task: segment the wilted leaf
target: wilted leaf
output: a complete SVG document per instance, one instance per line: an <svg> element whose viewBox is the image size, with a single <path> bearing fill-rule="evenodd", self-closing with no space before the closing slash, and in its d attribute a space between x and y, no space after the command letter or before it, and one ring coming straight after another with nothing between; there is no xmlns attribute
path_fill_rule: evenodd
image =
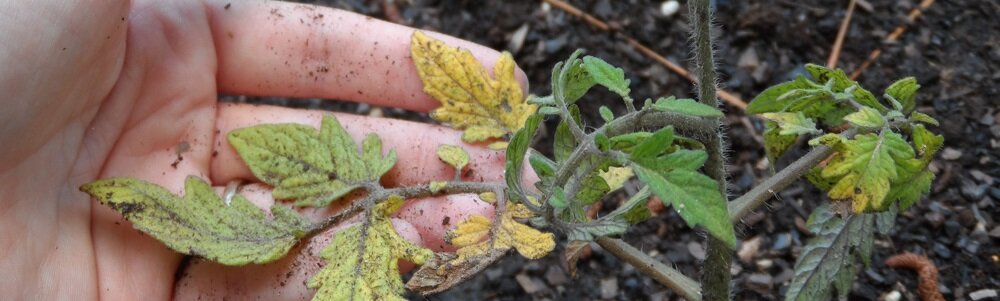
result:
<svg viewBox="0 0 1000 301"><path fill-rule="evenodd" d="M488 218L476 215L472 216L458 225L448 236L450 243L459 247L457 260L461 261L487 254L496 250L503 252L512 248L517 250L521 255L529 259L538 259L543 257L554 249L555 245L554 235L550 233L544 233L516 221L515 219L527 219L534 216L523 204L508 204L506 211L501 214L498 228L490 239L484 240L489 234L492 224Z"/></svg>
<svg viewBox="0 0 1000 301"><path fill-rule="evenodd" d="M462 170L469 162L470 158L468 153L462 147L453 145L443 144L437 148L437 154L440 160L454 167L458 170Z"/></svg>
<svg viewBox="0 0 1000 301"><path fill-rule="evenodd" d="M725 115L715 107L703 104L692 99L678 99L671 96L667 98L661 98L654 102L651 107L657 110L678 113L692 116L705 117L721 117Z"/></svg>
<svg viewBox="0 0 1000 301"><path fill-rule="evenodd" d="M881 127L885 124L885 120L879 111L869 107L862 106L859 111L847 115L843 119L856 126L873 129L877 129Z"/></svg>
<svg viewBox="0 0 1000 301"><path fill-rule="evenodd" d="M830 298L834 286L844 287L841 283L851 283L856 275L855 264L858 257L867 260L871 257L870 250L873 241L874 221L873 215L869 214L852 215L844 218L839 217L829 209L829 205L823 205L814 210L810 217L807 226L815 236L806 243L795 265L793 279L785 296L785 300L825 300Z"/></svg>
<svg viewBox="0 0 1000 301"><path fill-rule="evenodd" d="M139 230L152 236L177 252L201 257L226 265L262 264L274 261L284 256L306 232L309 223L292 210L276 205L271 207L272 219L268 219L264 212L239 195L235 195L228 207L209 185L196 177L192 176L186 179L184 197L178 197L158 185L131 178L116 178L99 180L85 185L80 188L101 203L119 212Z"/></svg>
<svg viewBox="0 0 1000 301"><path fill-rule="evenodd" d="M615 93L623 97L628 97L630 90L629 86L630 80L626 79L624 75L624 71L620 68L615 67L601 59L591 56L585 56L583 59L584 63L584 67L595 83L603 86Z"/></svg>
<svg viewBox="0 0 1000 301"><path fill-rule="evenodd" d="M323 249L320 256L328 263L308 281L307 287L319 289L312 300L316 301L349 300L407 300L401 296L405 291L398 269L398 260L403 259L419 265L434 256L433 252L415 245L407 241L396 232L389 218L392 213L398 210L404 201L401 197L393 195L388 200L377 205L369 214L366 222L351 227L338 232L328 246Z"/></svg>
<svg viewBox="0 0 1000 301"><path fill-rule="evenodd" d="M268 124L239 129L229 133L228 139L255 176L265 183L274 186L273 196L277 199L295 199L295 206L307 206L322 207L350 192L366 182L376 182L396 163L396 155L393 150L383 157L381 141L376 134L370 134L364 139L360 153L354 141L333 116L324 116L320 130L297 124Z"/></svg>
<svg viewBox="0 0 1000 301"><path fill-rule="evenodd" d="M812 119L807 117L801 112L788 113L782 112L776 113L766 113L760 114L762 118L775 122L780 128L779 134L782 135L796 136L806 134L818 134L822 132L815 128L817 127Z"/></svg>
<svg viewBox="0 0 1000 301"><path fill-rule="evenodd" d="M520 129L528 117L535 113L537 105L527 103L520 86L514 77L515 64L511 55L505 51L494 67L494 75L497 79L491 79L485 70L469 51L451 47L416 30L411 38L411 55L424 85L424 91L442 103L442 107L432 111L432 117L436 120L450 124L456 128L465 130L463 140L469 142L477 142L492 138L497 138Z"/></svg>

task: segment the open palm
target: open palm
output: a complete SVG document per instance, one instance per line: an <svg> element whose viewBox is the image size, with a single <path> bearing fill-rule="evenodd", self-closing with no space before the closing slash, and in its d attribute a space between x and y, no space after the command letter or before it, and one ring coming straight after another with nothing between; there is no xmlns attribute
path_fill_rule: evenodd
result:
<svg viewBox="0 0 1000 301"><path fill-rule="evenodd" d="M291 122L318 125L323 113L272 107L218 103L218 93L343 99L420 111L431 110L437 103L424 94L407 50L411 29L336 10L281 2L171 1L88 1L80 3L54 1L19 1L5 6L0 24L0 90L4 91L0 113L0 141L4 149L0 159L0 294L13 300L106 299L110 300L217 299L227 297L299 300L312 295L301 283L319 267L315 256L327 235L292 252L304 251L275 263L236 270L196 260L182 265L183 257L132 228L118 213L92 202L77 188L82 184L103 177L129 176L151 181L182 194L184 177L195 174L222 188L233 180L255 179L224 139L230 130L261 123ZM440 143L461 144L454 131L419 123L345 115L337 116L353 136L376 131L390 148L399 150L399 163L382 181L389 187L451 178L451 168L437 161L433 149ZM394 221L404 236L434 249L445 249L442 220L459 220L470 214L489 214L492 208L463 195L411 202ZM501 180L502 154L471 146L474 170L464 176L471 180ZM448 43L467 48L488 65L496 61L497 53L467 42L441 36ZM261 207L272 202L266 187L252 184L242 192ZM311 217L330 214L335 208L303 212Z"/></svg>

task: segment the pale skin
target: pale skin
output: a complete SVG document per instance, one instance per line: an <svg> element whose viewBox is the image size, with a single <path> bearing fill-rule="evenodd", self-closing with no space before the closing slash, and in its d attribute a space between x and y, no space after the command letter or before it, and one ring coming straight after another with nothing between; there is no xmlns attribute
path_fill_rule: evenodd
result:
<svg viewBox="0 0 1000 301"><path fill-rule="evenodd" d="M313 293L302 284L318 267L315 255L332 233L325 233L275 264L235 269L196 260L182 268L183 257L137 231L117 213L89 199L78 187L95 179L120 176L140 177L181 194L185 177L194 174L214 184L221 195L229 182L250 182L240 192L262 207L273 203L267 187L259 185L224 137L231 130L257 124L291 122L317 126L324 113L286 108L218 103L218 94L332 98L427 112L439 104L421 91L422 86L409 57L409 39L412 29L333 9L278 2L200 0L180 1L79 1L45 0L41 1L0 1L0 100L0 146L0 251L0 294L9 300L158 300L223 299L308 300ZM434 150L441 142L465 146L472 154L471 170L463 181L501 181L503 156L480 145L461 144L459 132L438 126L378 118L336 114L355 139L373 131L382 137L385 149L397 149L400 163L383 178L383 186L402 186L451 179L453 170L437 160ZM414 200L392 220L403 237L435 250L449 249L442 239L443 233L470 214L492 215L492 207L469 194ZM436 35L449 44L469 49L488 67L500 56L494 51L465 41ZM336 208L304 210L314 220L335 212Z"/></svg>

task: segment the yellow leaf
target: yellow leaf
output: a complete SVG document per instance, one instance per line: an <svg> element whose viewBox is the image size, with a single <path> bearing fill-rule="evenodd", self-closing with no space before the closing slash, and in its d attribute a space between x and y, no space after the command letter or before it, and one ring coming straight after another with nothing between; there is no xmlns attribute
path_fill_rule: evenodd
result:
<svg viewBox="0 0 1000 301"><path fill-rule="evenodd" d="M459 170L463 169L469 162L470 158L469 155L462 147L453 145L443 144L438 146L437 150L437 154L440 160L454 167Z"/></svg>
<svg viewBox="0 0 1000 301"><path fill-rule="evenodd" d="M485 192L479 194L480 199L491 204L496 202L496 194L492 192Z"/></svg>
<svg viewBox="0 0 1000 301"><path fill-rule="evenodd" d="M622 187L623 187L624 183L630 179L634 174L631 168L627 167L616 167L612 166L606 171L600 171L599 176L604 179L610 189L608 191L614 191Z"/></svg>
<svg viewBox="0 0 1000 301"><path fill-rule="evenodd" d="M441 191L448 183L447 181L431 181L429 185L430 191L435 194Z"/></svg>
<svg viewBox="0 0 1000 301"><path fill-rule="evenodd" d="M449 234L450 243L459 247L457 260L462 261L468 258L485 255L490 252L491 243L493 249L503 251L514 248L523 256L530 259L539 259L553 250L555 245L554 235L550 233L545 233L513 220L517 218L522 219L534 216L523 204L511 204L501 216L500 225L491 240L484 240L489 234L492 224L487 217L479 216L473 216L459 224L455 230Z"/></svg>
<svg viewBox="0 0 1000 301"><path fill-rule="evenodd" d="M308 281L307 287L319 289L312 300L316 301L337 300L405 300L401 295L406 292L400 278L397 261L402 258L420 265L433 257L433 252L410 243L400 236L395 230L388 217L403 205L403 198L393 195L385 202L379 204L370 213L367 221L338 232L328 246L323 249L320 255L328 263Z"/></svg>
<svg viewBox="0 0 1000 301"><path fill-rule="evenodd" d="M495 79L491 79L486 71L468 50L453 48L418 31L411 36L411 52L414 63L424 84L424 91L441 102L442 106L431 113L435 120L447 123L456 128L465 130L463 140L469 142L477 142L500 137L518 130L522 127L526 119L537 110L537 106L527 103L520 86L514 77L515 64L511 55L505 51L494 67Z"/></svg>

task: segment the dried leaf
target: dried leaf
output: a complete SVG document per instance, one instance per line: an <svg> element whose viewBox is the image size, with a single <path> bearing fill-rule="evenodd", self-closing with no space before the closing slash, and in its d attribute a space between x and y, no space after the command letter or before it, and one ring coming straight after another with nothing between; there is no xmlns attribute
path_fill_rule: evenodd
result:
<svg viewBox="0 0 1000 301"><path fill-rule="evenodd" d="M441 102L442 106L431 113L435 120L451 124L455 128L466 130L462 139L467 142L477 142L500 137L521 129L527 118L535 113L537 105L527 103L520 86L514 77L515 64L511 55L505 51L494 67L494 75L497 79L491 79L485 70L469 51L448 46L442 42L427 36L419 31L413 33L411 41L411 53L418 72L424 84L424 91Z"/></svg>
<svg viewBox="0 0 1000 301"><path fill-rule="evenodd" d="M401 296L405 291L398 269L398 260L403 259L419 265L432 258L433 252L415 245L407 241L396 232L389 218L391 214L398 210L404 201L401 197L393 195L386 201L379 204L370 212L365 222L338 232L328 246L323 249L320 255L328 263L308 281L307 287L319 289L312 300L317 301L348 300L407 300Z"/></svg>
<svg viewBox="0 0 1000 301"><path fill-rule="evenodd" d="M103 204L119 212L139 230L152 236L177 252L201 257L226 265L262 264L281 259L304 234L310 223L291 210L277 205L271 207L272 219L268 219L264 212L239 195L235 195L228 207L208 184L192 175L185 180L185 196L179 197L158 185L131 178L116 178L99 180L85 185L80 188Z"/></svg>
<svg viewBox="0 0 1000 301"><path fill-rule="evenodd" d="M484 237L488 236L492 225L488 218L481 216L472 216L458 225L449 235L450 243L459 247L457 261L486 254L492 249L499 250L507 250L514 248L523 256L529 259L539 259L552 251L555 245L554 235L550 233L544 233L516 221L515 219L527 219L533 217L531 211L521 204L509 204L506 211L501 214L499 226L491 239L483 241Z"/></svg>

